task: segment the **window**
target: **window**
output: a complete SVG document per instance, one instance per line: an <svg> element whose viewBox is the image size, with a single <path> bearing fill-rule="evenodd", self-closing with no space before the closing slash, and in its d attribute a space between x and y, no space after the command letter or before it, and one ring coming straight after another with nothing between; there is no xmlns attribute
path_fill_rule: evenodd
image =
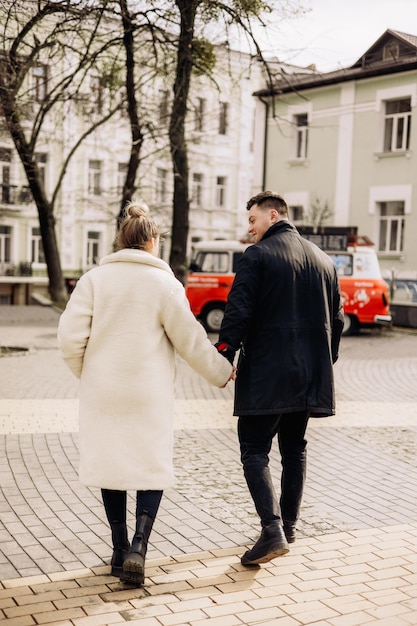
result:
<svg viewBox="0 0 417 626"><path fill-rule="evenodd" d="M336 266L337 272L339 276L351 276L353 273L353 256L350 254L329 254L330 258L332 259Z"/></svg>
<svg viewBox="0 0 417 626"><path fill-rule="evenodd" d="M120 195L123 191L124 184L125 182L128 169L128 164L126 163L118 163L117 182L117 194L119 194Z"/></svg>
<svg viewBox="0 0 417 626"><path fill-rule="evenodd" d="M32 70L32 82L33 86L32 91L33 97L36 102L40 103L44 102L46 97L47 87L47 67L43 65L38 65L40 66L35 66Z"/></svg>
<svg viewBox="0 0 417 626"><path fill-rule="evenodd" d="M379 202L380 221L379 236L379 251L386 253L399 253L403 251L403 245L405 221L404 214L404 202L400 201Z"/></svg>
<svg viewBox="0 0 417 626"><path fill-rule="evenodd" d="M394 41L390 41L384 46L383 51L383 60L387 61L398 60L399 56L399 45L398 43Z"/></svg>
<svg viewBox="0 0 417 626"><path fill-rule="evenodd" d="M303 206L289 206L289 216L290 220L294 223L302 223L304 218L304 210Z"/></svg>
<svg viewBox="0 0 417 626"><path fill-rule="evenodd" d="M200 207L202 204L203 182L203 175L200 173L194 173L192 179L192 202L194 206Z"/></svg>
<svg viewBox="0 0 417 626"><path fill-rule="evenodd" d="M224 207L225 205L226 187L226 177L220 176L221 177L217 177L216 184L216 197L215 202L217 207Z"/></svg>
<svg viewBox="0 0 417 626"><path fill-rule="evenodd" d="M195 131L200 132L204 131L205 122L205 118L206 100L202 98L198 98L195 108Z"/></svg>
<svg viewBox="0 0 417 626"><path fill-rule="evenodd" d="M302 114L294 115L294 121L296 128L296 158L301 159L305 159L307 156L308 132L308 118L307 114Z"/></svg>
<svg viewBox="0 0 417 626"><path fill-rule="evenodd" d="M229 270L229 252L200 252L197 256L195 263L198 268L197 272L198 271L204 273L227 273Z"/></svg>
<svg viewBox="0 0 417 626"><path fill-rule="evenodd" d="M45 186L46 178L46 174L47 154L45 153L35 153L35 158L38 168L41 180L44 186Z"/></svg>
<svg viewBox="0 0 417 626"><path fill-rule="evenodd" d="M92 111L100 114L102 113L103 103L103 90L100 77L96 76L92 76L90 80L90 88L92 99L93 106Z"/></svg>
<svg viewBox="0 0 417 626"><path fill-rule="evenodd" d="M45 259L43 249L40 227L32 227L31 232L31 263L45 263Z"/></svg>
<svg viewBox="0 0 417 626"><path fill-rule="evenodd" d="M11 259L11 234L12 230L10 226L0 225L0 263L9 263Z"/></svg>
<svg viewBox="0 0 417 626"><path fill-rule="evenodd" d="M86 257L87 266L91 266L98 263L99 257L99 251L100 239L101 233L96 231L88 231L87 236L87 259Z"/></svg>
<svg viewBox="0 0 417 626"><path fill-rule="evenodd" d="M169 114L169 95L168 90L159 90L158 112L159 124L166 125Z"/></svg>
<svg viewBox="0 0 417 626"><path fill-rule="evenodd" d="M89 194L94 195L101 195L101 161L97 160L89 160L88 183L88 190Z"/></svg>
<svg viewBox="0 0 417 626"><path fill-rule="evenodd" d="M8 148L0 148L0 156L1 198L1 202L8 204L12 202L11 192L10 177L10 164L12 160L12 150Z"/></svg>
<svg viewBox="0 0 417 626"><path fill-rule="evenodd" d="M156 177L156 185L155 194L156 202L165 203L167 198L167 177L168 173L166 169L161 168L157 168Z"/></svg>
<svg viewBox="0 0 417 626"><path fill-rule="evenodd" d="M408 150L409 146L411 126L411 98L402 98L404 99L385 101L385 108L384 143L383 151L388 152L401 151Z"/></svg>
<svg viewBox="0 0 417 626"><path fill-rule="evenodd" d="M229 104L225 102L220 102L219 117L219 134L222 135L227 135L228 131L228 124Z"/></svg>

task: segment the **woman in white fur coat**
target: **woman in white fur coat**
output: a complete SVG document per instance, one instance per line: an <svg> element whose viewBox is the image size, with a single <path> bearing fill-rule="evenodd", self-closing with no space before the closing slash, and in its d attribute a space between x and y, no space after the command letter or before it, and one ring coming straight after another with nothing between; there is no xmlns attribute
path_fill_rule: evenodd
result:
<svg viewBox="0 0 417 626"><path fill-rule="evenodd" d="M157 513L163 490L173 485L173 428L175 353L179 353L193 369L215 386L222 387L234 376L231 364L219 354L190 310L183 285L175 278L168 264L158 257L159 229L149 216L147 205L130 203L126 209L127 216L119 230L117 251L101 259L99 266L89 271L80 278L59 321L58 340L62 355L69 368L80 380L79 426L80 482L85 485L101 488L104 506L111 529L113 543L112 572L126 582L140 586L144 581L144 568L147 543ZM136 530L131 547L128 540L126 521L126 490L137 490Z"/></svg>

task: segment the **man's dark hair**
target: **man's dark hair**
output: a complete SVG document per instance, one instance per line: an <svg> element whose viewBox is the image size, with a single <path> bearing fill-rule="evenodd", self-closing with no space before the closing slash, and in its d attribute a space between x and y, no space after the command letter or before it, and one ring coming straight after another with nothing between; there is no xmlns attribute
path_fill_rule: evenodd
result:
<svg viewBox="0 0 417 626"><path fill-rule="evenodd" d="M247 210L250 210L252 206L256 204L259 208L264 209L275 209L281 217L288 218L288 207L285 201L281 196L270 191L264 191L254 196L248 201L246 206Z"/></svg>

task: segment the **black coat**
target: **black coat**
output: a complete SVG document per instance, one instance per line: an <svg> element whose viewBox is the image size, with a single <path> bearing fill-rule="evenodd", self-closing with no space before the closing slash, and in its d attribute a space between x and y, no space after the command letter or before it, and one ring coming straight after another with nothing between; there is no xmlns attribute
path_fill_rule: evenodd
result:
<svg viewBox="0 0 417 626"><path fill-rule="evenodd" d="M284 220L272 225L258 243L250 246L241 258L228 300L219 336L219 343L227 343L234 351L240 350L235 390L234 414L240 416L307 411L318 416L333 415L335 410L333 364L336 360L343 326L343 312L338 278L335 265L329 256L312 243L301 237L293 225Z"/></svg>

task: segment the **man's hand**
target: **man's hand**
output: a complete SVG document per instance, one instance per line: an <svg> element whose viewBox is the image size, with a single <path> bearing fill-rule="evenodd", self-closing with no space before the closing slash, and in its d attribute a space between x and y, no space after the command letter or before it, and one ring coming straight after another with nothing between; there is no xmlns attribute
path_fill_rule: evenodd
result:
<svg viewBox="0 0 417 626"><path fill-rule="evenodd" d="M214 344L219 353L223 356L224 356L232 365L234 360L235 354L235 350L228 344L224 342L216 342L218 343Z"/></svg>

